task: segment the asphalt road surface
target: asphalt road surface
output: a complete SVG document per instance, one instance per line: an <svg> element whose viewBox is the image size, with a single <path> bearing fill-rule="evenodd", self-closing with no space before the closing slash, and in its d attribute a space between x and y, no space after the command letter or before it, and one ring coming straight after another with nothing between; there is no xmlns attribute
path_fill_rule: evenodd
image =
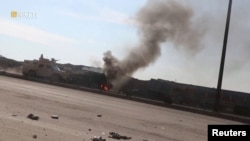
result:
<svg viewBox="0 0 250 141"><path fill-rule="evenodd" d="M237 122L223 119L176 110L127 100L81 91L60 87L54 86L18 79L0 76L0 141L83 141L90 141L94 136L98 136L104 138L108 141L116 140L109 137L109 132L116 132L124 136L132 137L131 141L207 141L207 124L243 124ZM32 120L26 117L31 113L40 118L37 120ZM52 115L58 115L58 119L51 118Z"/></svg>

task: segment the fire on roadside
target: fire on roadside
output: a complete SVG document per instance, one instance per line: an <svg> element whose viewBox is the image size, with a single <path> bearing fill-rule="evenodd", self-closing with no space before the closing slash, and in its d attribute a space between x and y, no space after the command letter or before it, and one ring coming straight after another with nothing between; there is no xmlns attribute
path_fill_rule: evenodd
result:
<svg viewBox="0 0 250 141"><path fill-rule="evenodd" d="M100 86L102 90L107 91L109 90L109 87L107 85L103 84L100 85Z"/></svg>

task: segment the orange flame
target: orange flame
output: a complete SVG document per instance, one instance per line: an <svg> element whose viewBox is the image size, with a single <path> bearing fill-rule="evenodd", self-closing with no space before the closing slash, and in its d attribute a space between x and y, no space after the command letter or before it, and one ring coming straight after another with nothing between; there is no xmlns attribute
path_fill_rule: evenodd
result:
<svg viewBox="0 0 250 141"><path fill-rule="evenodd" d="M104 91L108 91L109 89L107 85L101 84L100 86Z"/></svg>

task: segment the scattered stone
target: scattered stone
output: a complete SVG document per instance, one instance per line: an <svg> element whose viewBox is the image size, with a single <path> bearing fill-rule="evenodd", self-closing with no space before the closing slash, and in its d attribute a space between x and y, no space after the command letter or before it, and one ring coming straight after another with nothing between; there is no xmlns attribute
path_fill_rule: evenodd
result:
<svg viewBox="0 0 250 141"><path fill-rule="evenodd" d="M52 115L51 118L54 119L59 119L59 116L57 115Z"/></svg>
<svg viewBox="0 0 250 141"><path fill-rule="evenodd" d="M147 139L143 139L143 141L149 141Z"/></svg>
<svg viewBox="0 0 250 141"><path fill-rule="evenodd" d="M32 114L30 114L26 117L32 120L39 120L39 116L36 116L31 113Z"/></svg>
<svg viewBox="0 0 250 141"><path fill-rule="evenodd" d="M27 118L31 118L29 119L33 118L34 115L33 114L29 114L27 117Z"/></svg>
<svg viewBox="0 0 250 141"><path fill-rule="evenodd" d="M113 132L109 132L110 136L108 137L111 138L121 140L119 139L129 140L133 138L131 137L123 136L117 133Z"/></svg>
<svg viewBox="0 0 250 141"><path fill-rule="evenodd" d="M98 117L102 117L102 115L100 114L98 115L96 116Z"/></svg>
<svg viewBox="0 0 250 141"><path fill-rule="evenodd" d="M18 116L16 114L12 114L13 118L14 117Z"/></svg>
<svg viewBox="0 0 250 141"><path fill-rule="evenodd" d="M39 116L35 116L34 115L33 120L39 120Z"/></svg>
<svg viewBox="0 0 250 141"><path fill-rule="evenodd" d="M35 139L37 138L37 135L35 135L31 136Z"/></svg>
<svg viewBox="0 0 250 141"><path fill-rule="evenodd" d="M105 141L107 140L101 137L96 137L96 136L90 140L95 141Z"/></svg>
<svg viewBox="0 0 250 141"><path fill-rule="evenodd" d="M91 129L88 129L88 131L91 131Z"/></svg>

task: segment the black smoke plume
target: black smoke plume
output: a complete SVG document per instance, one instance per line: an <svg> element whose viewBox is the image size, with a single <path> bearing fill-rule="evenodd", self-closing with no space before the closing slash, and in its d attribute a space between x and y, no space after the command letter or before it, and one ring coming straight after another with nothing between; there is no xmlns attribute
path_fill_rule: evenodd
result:
<svg viewBox="0 0 250 141"><path fill-rule="evenodd" d="M149 0L144 7L141 8L136 15L135 23L138 28L140 39L140 44L131 50L125 58L126 59L120 60L112 55L111 51L104 53L104 70L105 74L114 86L123 84L126 77L130 76L140 68L144 68L156 61L156 59L161 55L161 51L160 44L167 41L173 43L174 46L179 47L185 47L191 53L197 52L200 48L200 39L202 33L195 28L192 19L192 10L191 8L178 3L176 1L154 0Z"/></svg>

